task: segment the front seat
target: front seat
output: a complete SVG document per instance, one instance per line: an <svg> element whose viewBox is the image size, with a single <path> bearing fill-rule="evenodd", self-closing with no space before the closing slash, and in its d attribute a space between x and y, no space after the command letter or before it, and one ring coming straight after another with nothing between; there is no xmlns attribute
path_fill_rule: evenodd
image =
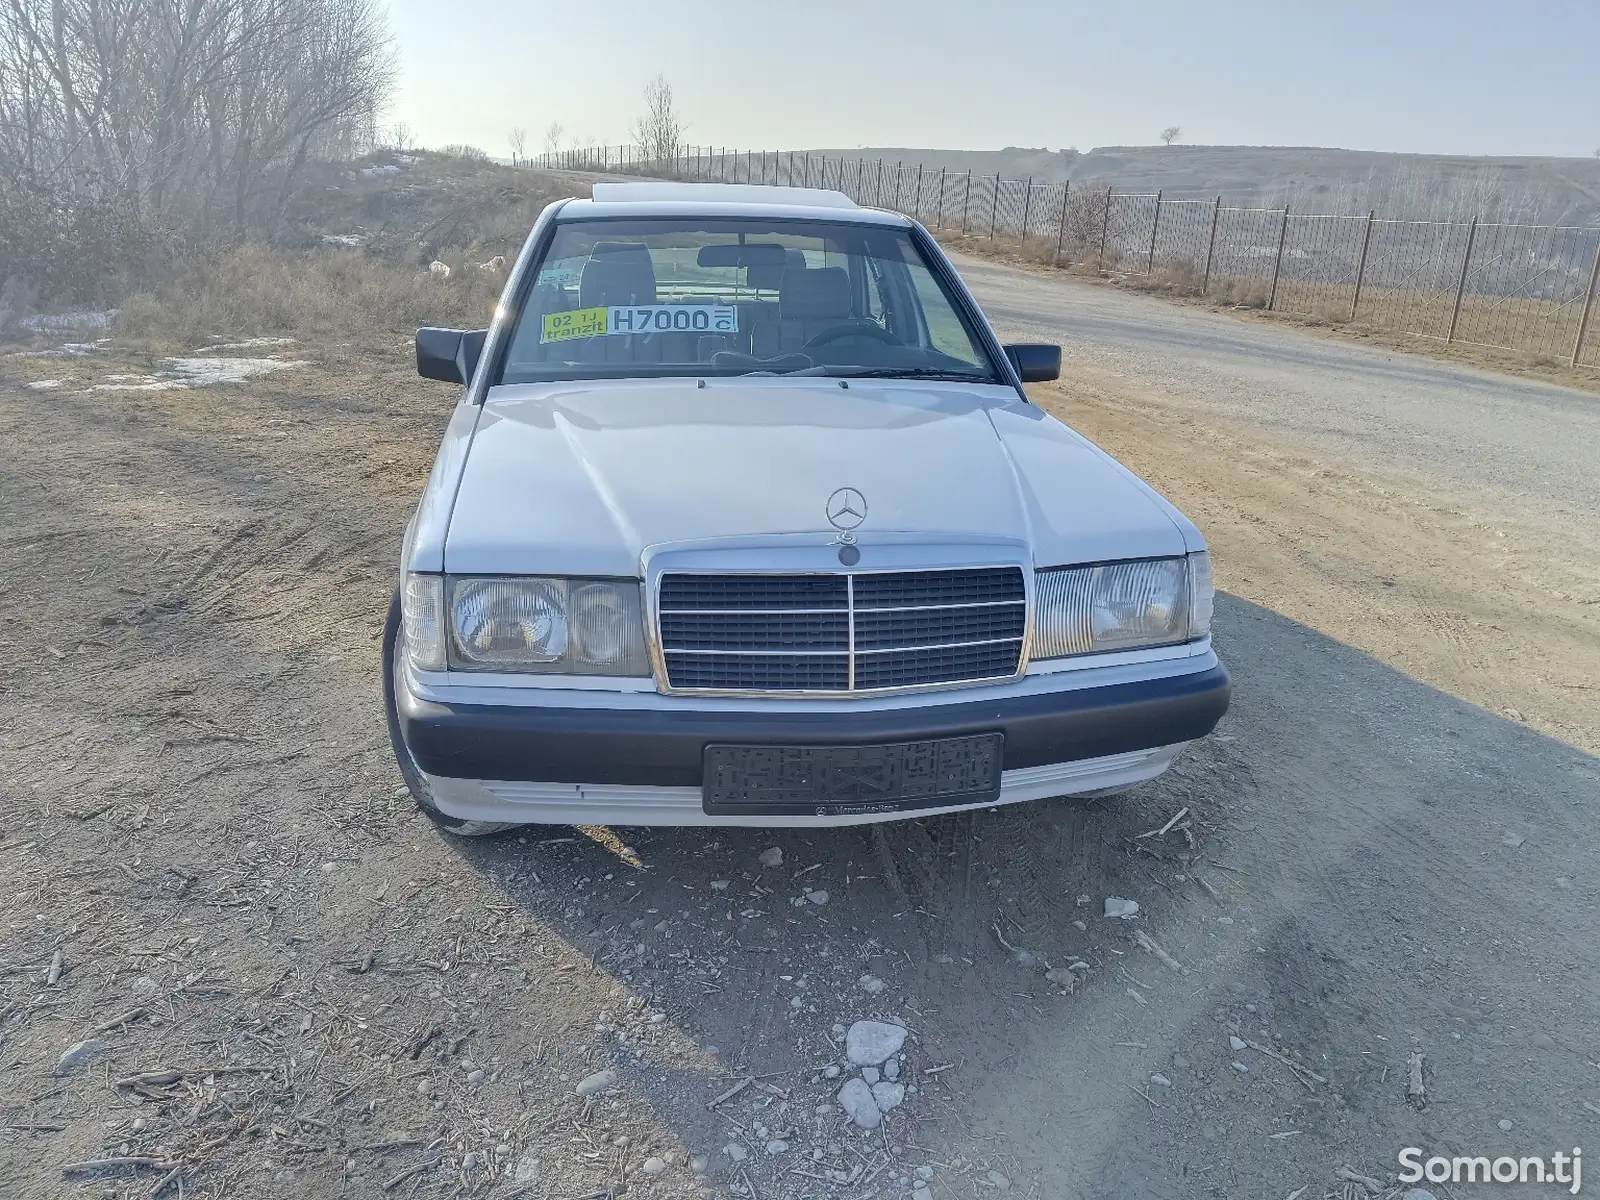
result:
<svg viewBox="0 0 1600 1200"><path fill-rule="evenodd" d="M821 332L850 320L852 316L850 276L844 267L826 267L811 269L786 267L779 282L779 309L777 321L754 330L764 344L756 349L758 356L767 357L801 350L807 340Z"/></svg>
<svg viewBox="0 0 1600 1200"><path fill-rule="evenodd" d="M652 259L645 243L600 241L594 245L580 275L579 290L579 308L588 308L656 304L657 286ZM663 360L665 348L660 339L665 335L602 335L587 339L577 348L578 361L608 363L658 362Z"/></svg>
<svg viewBox="0 0 1600 1200"><path fill-rule="evenodd" d="M657 298L656 281L653 265L647 246L643 243L601 241L594 245L580 275L579 302L581 308L636 304L654 304Z"/></svg>

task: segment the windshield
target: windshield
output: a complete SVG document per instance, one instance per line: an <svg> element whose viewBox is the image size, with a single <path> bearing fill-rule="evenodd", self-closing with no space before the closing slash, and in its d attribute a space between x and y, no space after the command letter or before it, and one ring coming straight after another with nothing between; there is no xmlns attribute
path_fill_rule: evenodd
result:
<svg viewBox="0 0 1600 1200"><path fill-rule="evenodd" d="M999 382L1001 377L955 301L904 228L862 224L760 219L665 218L628 221L602 220L559 224L518 320L499 383L578 378L785 374L927 378Z"/></svg>

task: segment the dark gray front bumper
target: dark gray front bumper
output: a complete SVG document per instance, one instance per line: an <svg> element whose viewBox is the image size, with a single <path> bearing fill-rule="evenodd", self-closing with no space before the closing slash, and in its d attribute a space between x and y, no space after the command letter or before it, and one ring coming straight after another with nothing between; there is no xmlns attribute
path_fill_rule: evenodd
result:
<svg viewBox="0 0 1600 1200"><path fill-rule="evenodd" d="M400 688L396 707L404 738L419 767L429 775L452 779L699 788L707 744L796 745L851 745L891 743L998 732L1004 735L1003 767L1006 771L1103 757L1186 742L1211 732L1228 707L1232 684L1221 664L1199 672L1093 687L974 700L953 692L948 703L854 711L664 710L506 706L442 703L421 699Z"/></svg>

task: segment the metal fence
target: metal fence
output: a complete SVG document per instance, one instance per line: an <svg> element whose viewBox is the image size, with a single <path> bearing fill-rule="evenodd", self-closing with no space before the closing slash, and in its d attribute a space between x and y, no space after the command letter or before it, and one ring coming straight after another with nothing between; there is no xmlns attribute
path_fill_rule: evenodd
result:
<svg viewBox="0 0 1600 1200"><path fill-rule="evenodd" d="M1514 350L1578 366L1600 368L1600 315L1594 312L1600 265L1600 227L1537 226L1484 221L1446 222L1395 219L1376 214L1340 215L1225 206L1220 196L1205 200L979 175L876 160L694 146L665 161L645 156L635 147L596 147L535 158L529 166L696 180L832 188L863 204L904 212L936 231L991 240L1046 263L1145 278L1175 292L1339 322L1356 321L1442 341Z"/></svg>

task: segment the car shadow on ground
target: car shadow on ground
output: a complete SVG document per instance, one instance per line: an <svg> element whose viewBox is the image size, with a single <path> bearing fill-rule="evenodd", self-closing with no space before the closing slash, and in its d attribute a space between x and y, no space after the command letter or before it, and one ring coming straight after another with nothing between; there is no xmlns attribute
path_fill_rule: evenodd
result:
<svg viewBox="0 0 1600 1200"><path fill-rule="evenodd" d="M615 980L619 1015L634 1003L701 1049L691 1069L661 1063L638 1030L611 1043L622 1086L643 1091L686 1148L711 1155L710 1173L767 1196L821 1194L874 1163L885 1181L928 1164L954 1188L995 1171L1033 1181L1043 1195L1113 1195L1133 1175L1154 1195L1331 1184L1334 1164L1384 1178L1404 1145L1463 1153L1548 1153L1582 1143L1580 1097L1596 1078L1582 1048L1595 1036L1594 806L1600 799L1600 761L1431 688L1313 630L1236 597L1220 598L1217 643L1235 678L1234 709L1163 778L1116 797L1054 801L874 827L816 830L535 828L459 849L518 906L587 954ZM827 1107L849 1072L838 1031L865 1017L901 1023L911 1031L902 1078L910 1093L882 1130L864 1134ZM1101 915L1108 896L1137 899L1141 913L1129 922ZM706 1103L750 1075L759 1082L711 1110ZM1421 1053L1423 1094L1407 1096L1413 1053Z"/></svg>

